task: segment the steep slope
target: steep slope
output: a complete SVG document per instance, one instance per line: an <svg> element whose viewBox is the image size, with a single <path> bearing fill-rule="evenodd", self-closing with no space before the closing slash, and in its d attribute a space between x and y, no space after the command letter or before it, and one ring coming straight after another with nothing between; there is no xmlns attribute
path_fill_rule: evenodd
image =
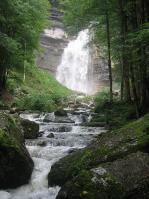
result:
<svg viewBox="0 0 149 199"><path fill-rule="evenodd" d="M11 78L8 79L8 93L4 94L3 98L3 102L7 105L8 104L11 106L16 107L20 109L48 111L52 111L52 110L57 108L61 104L63 104L63 101L73 92L61 85L53 76L53 75L49 74L45 71L35 66L28 65L26 68L26 78L24 82L23 79L23 74L19 72L15 71L11 71Z"/></svg>

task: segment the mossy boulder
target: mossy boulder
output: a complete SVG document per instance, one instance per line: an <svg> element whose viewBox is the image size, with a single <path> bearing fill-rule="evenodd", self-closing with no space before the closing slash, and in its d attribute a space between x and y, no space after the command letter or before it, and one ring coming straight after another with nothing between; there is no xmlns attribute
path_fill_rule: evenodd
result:
<svg viewBox="0 0 149 199"><path fill-rule="evenodd" d="M58 109L58 110L54 112L55 116L67 116L67 111L66 111L63 109Z"/></svg>
<svg viewBox="0 0 149 199"><path fill-rule="evenodd" d="M96 103L95 110L96 114L93 117L91 121L92 122L106 122L107 125L109 129L116 129L121 127L128 123L128 122L133 121L136 119L136 112L134 104L130 104L119 101L115 101L111 104L110 102L105 100L102 102L97 100Z"/></svg>
<svg viewBox="0 0 149 199"><path fill-rule="evenodd" d="M25 139L36 139L38 137L39 133L39 124L38 124L33 121L32 121L25 119L21 119L21 124L23 128L24 136Z"/></svg>
<svg viewBox="0 0 149 199"><path fill-rule="evenodd" d="M48 176L49 184L51 186L59 185L61 186L77 177L83 170L89 170L103 163L112 162L120 158L122 158L131 153L134 153L138 151L142 151L147 152L149 149L149 137L148 128L149 118L149 114L139 119L126 125L122 128L104 133L98 136L98 138L91 145L86 148L69 155L63 158L52 166L51 170Z"/></svg>
<svg viewBox="0 0 149 199"><path fill-rule="evenodd" d="M110 199L139 199L148 199L149 193L149 188L148 190L149 182L149 155L141 152L137 152L129 155L122 159L117 160L113 162L99 165L98 167L88 171L86 170L82 170L77 177L70 181L66 183L58 194L57 199Z"/></svg>
<svg viewBox="0 0 149 199"><path fill-rule="evenodd" d="M0 112L0 189L13 188L15 188L24 184L28 183L29 180L32 173L33 167L34 165L32 160L24 144L24 139L22 130L19 119L15 118L4 112Z"/></svg>

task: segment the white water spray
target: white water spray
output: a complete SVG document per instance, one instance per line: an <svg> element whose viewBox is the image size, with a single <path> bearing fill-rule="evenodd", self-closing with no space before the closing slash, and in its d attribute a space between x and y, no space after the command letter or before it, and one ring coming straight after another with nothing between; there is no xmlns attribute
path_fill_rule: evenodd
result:
<svg viewBox="0 0 149 199"><path fill-rule="evenodd" d="M62 56L61 64L58 67L56 76L57 80L67 87L73 90L79 91L84 93L88 93L89 91L88 73L88 69L90 60L89 55L89 48L87 44L88 44L89 40L89 30L87 29L82 31L81 31L76 39L69 42L68 46L66 47Z"/></svg>

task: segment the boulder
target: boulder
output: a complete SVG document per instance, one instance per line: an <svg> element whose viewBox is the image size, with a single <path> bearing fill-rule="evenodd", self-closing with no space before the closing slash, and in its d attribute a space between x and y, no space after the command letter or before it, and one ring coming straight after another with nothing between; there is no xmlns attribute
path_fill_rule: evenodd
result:
<svg viewBox="0 0 149 199"><path fill-rule="evenodd" d="M21 124L23 128L24 136L25 139L36 139L38 137L39 133L39 124L36 123L32 121L25 119L21 119Z"/></svg>
<svg viewBox="0 0 149 199"><path fill-rule="evenodd" d="M47 145L47 142L44 140L42 140L38 142L37 145L43 147Z"/></svg>
<svg viewBox="0 0 149 199"><path fill-rule="evenodd" d="M42 137L42 136L44 133L44 131L39 131L38 136L38 137Z"/></svg>
<svg viewBox="0 0 149 199"><path fill-rule="evenodd" d="M57 131L58 132L69 132L73 129L72 128L71 126L62 126L58 128Z"/></svg>
<svg viewBox="0 0 149 199"><path fill-rule="evenodd" d="M58 185L59 186L63 186L67 181L72 179L73 176L76 172L76 167L78 166L79 160L84 155L84 151L82 150L78 150L77 152L71 153L67 156L63 158L59 161L52 165L51 170L48 175L48 182L49 186L54 186Z"/></svg>
<svg viewBox="0 0 149 199"><path fill-rule="evenodd" d="M73 129L72 128L71 126L61 126L59 127L52 127L50 130L50 131L55 132L69 132Z"/></svg>
<svg viewBox="0 0 149 199"><path fill-rule="evenodd" d="M0 112L0 164L0 189L16 188L16 187L20 186L29 182L32 172L34 164L25 146L24 142L24 138L22 130L20 123L20 120L9 115L4 112Z"/></svg>
<svg viewBox="0 0 149 199"><path fill-rule="evenodd" d="M104 133L99 135L89 146L84 149L79 150L63 158L57 162L53 166L52 164L51 170L48 177L49 186L53 186L57 185L62 186L68 182L72 182L73 178L76 178L81 172L85 170L89 171L90 169L95 168L99 165L104 163L116 161L118 159L123 158L129 154L134 153L138 151L142 151L144 152L148 151L149 145L148 122L149 124L149 113L147 115L140 119L130 123L126 125L122 128Z"/></svg>
<svg viewBox="0 0 149 199"><path fill-rule="evenodd" d="M81 171L79 175L71 181L66 183L61 190L56 198L57 199L80 199L84 198L93 199L91 198L98 199L107 199L111 198L116 199L148 199L149 191L148 187L149 185L149 155L141 152L137 152L129 155L122 159L117 160L113 162L99 165L97 168L92 169L88 171Z"/></svg>
<svg viewBox="0 0 149 199"><path fill-rule="evenodd" d="M76 122L67 117L61 116L56 116L55 121L55 123L74 123Z"/></svg>
<svg viewBox="0 0 149 199"><path fill-rule="evenodd" d="M44 118L43 121L44 122L48 122L46 123L50 122L54 122L55 121L55 117L54 113L47 113Z"/></svg>
<svg viewBox="0 0 149 199"><path fill-rule="evenodd" d="M48 138L54 138L54 134L53 133L49 133L51 134L47 135Z"/></svg>
<svg viewBox="0 0 149 199"><path fill-rule="evenodd" d="M56 111L55 112L55 116L67 116L67 111L63 110L64 109L60 109Z"/></svg>

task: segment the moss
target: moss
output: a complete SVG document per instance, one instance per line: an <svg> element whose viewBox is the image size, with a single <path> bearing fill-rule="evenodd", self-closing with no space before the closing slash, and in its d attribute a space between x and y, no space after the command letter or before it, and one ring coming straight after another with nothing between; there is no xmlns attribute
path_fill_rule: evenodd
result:
<svg viewBox="0 0 149 199"><path fill-rule="evenodd" d="M58 162L53 166L49 175L49 185L63 185L67 181L71 179L76 177L82 170L88 170L101 164L107 162L111 162L117 159L122 158L130 153L136 152L137 150L146 151L149 147L149 134L146 127L148 126L149 120L149 114L138 120L131 122L123 127L117 130L110 131L106 133L99 135L96 141L95 141L87 148L70 155L64 158Z"/></svg>
<svg viewBox="0 0 149 199"><path fill-rule="evenodd" d="M108 173L107 173L103 176L102 177L102 181L100 182L94 182L96 181L92 172L88 170L82 170L76 178L71 181L73 182L67 182L64 187L64 190L69 191L67 192L68 196L66 197L73 199L104 199L110 199L108 198L115 199L123 199L123 190L120 184L116 182L116 180L113 176Z"/></svg>
<svg viewBox="0 0 149 199"><path fill-rule="evenodd" d="M5 130L0 129L0 145L4 146L8 146L18 148L15 140L10 138L9 135L8 135L3 131Z"/></svg>
<svg viewBox="0 0 149 199"><path fill-rule="evenodd" d="M38 124L33 121L25 120L26 119L21 119L21 123L23 130L25 140L26 139L36 139L38 137L39 131L39 124Z"/></svg>
<svg viewBox="0 0 149 199"><path fill-rule="evenodd" d="M20 131L22 130L21 127L19 118L16 116L17 117L12 117L12 116L4 112L0 112L0 121L1 119L0 125L0 129L2 129L6 132L5 133L12 137L16 137L14 138L20 142L23 142L24 141L22 132Z"/></svg>
<svg viewBox="0 0 149 199"><path fill-rule="evenodd" d="M77 160L73 166L72 170L71 168L71 173L73 171L72 175L73 173L73 177L74 176L80 171L83 169L87 168L89 163L90 162L92 153L91 150L87 149L89 150L85 150L82 156L80 156L79 160Z"/></svg>
<svg viewBox="0 0 149 199"><path fill-rule="evenodd" d="M0 129L0 147L3 148L8 148L15 151L22 156L25 157L25 156L22 150L22 146L20 142L14 137L8 134L7 134L5 130Z"/></svg>
<svg viewBox="0 0 149 199"><path fill-rule="evenodd" d="M108 198L117 199L135 198L139 199L142 198L147 198L149 192L148 190L149 180L148 176L149 166L149 158L148 154L140 152L130 154L122 159L119 159L112 162L108 162L101 164L97 167L90 170L86 170L82 169L77 176L66 183L62 188L57 198L57 199L61 199L66 197L61 197L63 193L67 194L67 199L110 199Z"/></svg>
<svg viewBox="0 0 149 199"><path fill-rule="evenodd" d="M131 121L132 121L136 119L136 115L135 108L133 104L130 104L119 101L115 101L112 103L110 103L106 100L101 103L100 104L100 100L96 100L96 104L95 111L97 114L92 118L92 122L106 122L110 130L111 129L116 129L121 127L124 125L125 125Z"/></svg>
<svg viewBox="0 0 149 199"><path fill-rule="evenodd" d="M91 121L92 122L106 122L105 115L96 115L96 117L93 117Z"/></svg>
<svg viewBox="0 0 149 199"><path fill-rule="evenodd" d="M149 113L143 117L135 121L130 122L122 127L118 129L109 131L109 132L99 135L96 140L89 146L85 149L82 150L62 159L53 166L49 175L50 186L54 180L54 185L64 185L61 190L57 198L58 199L64 197L60 194L67 193L67 198L76 199L110 199L120 199L127 198L126 195L127 195L126 190L124 191L125 186L123 186L119 180L119 175L121 178L121 172L123 167L119 166L119 171L116 176L110 172L106 172L102 177L102 181L94 183L94 179L93 174L91 169L96 167L103 166L104 169L109 167L114 170L116 165L119 164L119 160L122 159L124 163L124 166L128 166L130 173L133 165L137 172L137 166L133 163L138 160L137 151L149 152ZM138 199L142 192L144 186L139 181L141 187ZM127 175L127 168L123 172L124 176L129 178ZM142 162L142 155L140 152L140 162ZM129 158L125 160L125 158L128 154ZM127 186L127 182L123 184ZM115 161L118 164L114 164ZM124 182L126 182L125 179L124 177Z"/></svg>
<svg viewBox="0 0 149 199"><path fill-rule="evenodd" d="M3 112L0 112L0 122L1 120L0 127L0 161L1 165L0 170L0 188L16 188L16 187L24 184L27 183L30 178L33 168L33 162L29 155L29 154L24 145L24 141L23 136L21 132L21 128L19 120L17 118L14 118L8 114Z"/></svg>

